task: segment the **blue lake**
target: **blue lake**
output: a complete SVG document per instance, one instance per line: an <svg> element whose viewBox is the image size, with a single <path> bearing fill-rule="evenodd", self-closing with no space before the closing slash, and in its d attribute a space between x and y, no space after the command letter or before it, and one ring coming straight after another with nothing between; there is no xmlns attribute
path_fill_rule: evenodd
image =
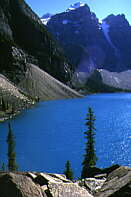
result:
<svg viewBox="0 0 131 197"><path fill-rule="evenodd" d="M93 108L96 118L95 124L96 130L96 134L95 138L96 142L96 151L98 159L97 164L98 167L107 167L113 164L117 164L131 166L131 93L117 93L115 94L101 94L91 95L84 98L78 99L61 100L44 102L39 103L37 106L24 112L11 121L11 123L16 139L16 147L17 161L20 170L26 170L52 172L63 173L66 160L71 160L72 167L76 177L80 177L81 167L81 163L83 159L85 144L84 131L86 131L85 120L88 109L89 106ZM7 148L6 139L8 131L7 122L0 124L0 162L6 161Z"/></svg>

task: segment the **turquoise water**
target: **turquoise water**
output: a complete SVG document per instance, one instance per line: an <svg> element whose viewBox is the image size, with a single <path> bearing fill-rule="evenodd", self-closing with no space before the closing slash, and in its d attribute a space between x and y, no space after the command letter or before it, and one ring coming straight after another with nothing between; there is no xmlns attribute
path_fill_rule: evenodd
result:
<svg viewBox="0 0 131 197"><path fill-rule="evenodd" d="M98 159L97 166L100 167L106 167L116 163L123 165L131 166L131 93L120 93L118 94L103 94L91 95L81 99L58 100L56 101L41 102L35 107L24 112L11 121L11 123L16 139L16 148L17 160L20 170L26 170L39 171L63 173L66 160L70 160L76 177L80 176L81 167L81 163L83 159L85 144L84 132L86 129L85 122L88 106L92 107L96 116L96 120L95 124L96 130L96 151ZM6 140L7 132L8 134L7 122L0 124L0 162L6 161L7 147Z"/></svg>

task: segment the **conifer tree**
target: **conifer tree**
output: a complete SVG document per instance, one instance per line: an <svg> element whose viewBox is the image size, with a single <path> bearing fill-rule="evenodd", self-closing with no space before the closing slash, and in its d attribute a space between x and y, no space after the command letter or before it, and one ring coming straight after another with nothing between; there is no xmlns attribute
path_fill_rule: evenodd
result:
<svg viewBox="0 0 131 197"><path fill-rule="evenodd" d="M7 107L3 98L2 97L1 103L2 107L2 111L6 111L7 109Z"/></svg>
<svg viewBox="0 0 131 197"><path fill-rule="evenodd" d="M17 171L18 168L16 163L16 159L15 146L15 138L13 134L13 131L12 131L10 123L8 125L8 134L7 138L8 148L8 155L7 153L8 157L8 170L11 171Z"/></svg>
<svg viewBox="0 0 131 197"><path fill-rule="evenodd" d="M94 113L91 107L89 107L87 116L86 121L87 119L86 125L88 128L89 129L85 132L84 132L86 140L86 145L84 159L82 163L83 168L82 166L81 178L91 177L91 168L95 167L97 159L94 146L95 143L94 134L95 136L94 129L95 131L94 122L96 120L94 114Z"/></svg>
<svg viewBox="0 0 131 197"><path fill-rule="evenodd" d="M72 180L73 180L73 172L71 168L71 164L69 160L68 160L65 165L65 169L64 174L65 174L67 179Z"/></svg>
<svg viewBox="0 0 131 197"><path fill-rule="evenodd" d="M2 168L2 171L5 171L6 169L4 162L2 164L1 170Z"/></svg>

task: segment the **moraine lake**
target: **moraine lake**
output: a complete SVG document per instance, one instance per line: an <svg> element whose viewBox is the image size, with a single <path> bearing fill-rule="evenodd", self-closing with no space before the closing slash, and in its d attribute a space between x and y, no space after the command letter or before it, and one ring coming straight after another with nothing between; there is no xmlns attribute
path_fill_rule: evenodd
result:
<svg viewBox="0 0 131 197"><path fill-rule="evenodd" d="M98 159L97 164L98 167L107 167L113 164L117 164L131 166L131 93L117 93L113 94L97 94L91 95L81 98L43 102L41 102L31 109L25 111L10 122L16 139L16 147L17 161L20 170L42 171L44 172L63 173L66 160L70 160L72 165L73 170L76 177L80 177L81 167L81 163L83 159L85 144L84 131L86 131L85 120L87 112L89 106L92 107L96 117L95 125L96 129L96 134L95 138L96 142L95 146ZM7 122L3 123L0 123L0 163L6 161L7 149L6 139L8 131Z"/></svg>

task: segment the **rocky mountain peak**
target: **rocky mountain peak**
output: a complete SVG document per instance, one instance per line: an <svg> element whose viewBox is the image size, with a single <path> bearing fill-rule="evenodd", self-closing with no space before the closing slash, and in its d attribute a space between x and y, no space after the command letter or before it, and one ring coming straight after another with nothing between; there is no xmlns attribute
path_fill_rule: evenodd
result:
<svg viewBox="0 0 131 197"><path fill-rule="evenodd" d="M81 7L86 6L88 5L86 4L81 2L77 2L75 3L70 5L70 7L66 10L68 11L75 10Z"/></svg>
<svg viewBox="0 0 131 197"><path fill-rule="evenodd" d="M47 25L48 21L50 20L53 15L54 14L47 13L45 14L41 17L42 24L43 23L45 25Z"/></svg>
<svg viewBox="0 0 131 197"><path fill-rule="evenodd" d="M107 21L105 22L112 26L118 26L116 27L120 26L123 27L121 26L129 27L130 26L129 23L126 18L124 14L120 14L116 15L112 14L108 16L102 21Z"/></svg>

